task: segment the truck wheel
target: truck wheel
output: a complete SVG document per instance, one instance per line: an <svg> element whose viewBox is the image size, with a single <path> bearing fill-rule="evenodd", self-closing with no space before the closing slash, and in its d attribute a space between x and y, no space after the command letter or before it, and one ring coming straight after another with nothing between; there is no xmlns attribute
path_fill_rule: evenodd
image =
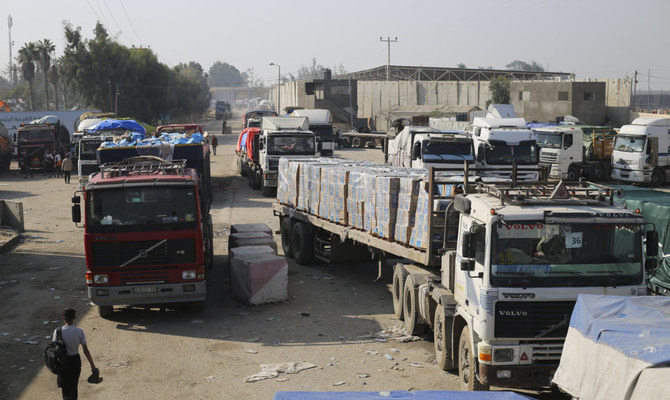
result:
<svg viewBox="0 0 670 400"><path fill-rule="evenodd" d="M418 307L418 288L412 275L408 275L405 281L404 290L403 314L404 318L404 326L410 335L418 335L424 333L426 329L426 325L419 314Z"/></svg>
<svg viewBox="0 0 670 400"><path fill-rule="evenodd" d="M262 195L266 197L270 197L274 195L274 189L275 188L266 186L263 182L264 182L262 178L261 177L260 187Z"/></svg>
<svg viewBox="0 0 670 400"><path fill-rule="evenodd" d="M286 257L292 258L293 256L291 245L293 227L293 223L291 219L287 217L283 218L282 217L280 231L281 229L281 243L283 252Z"/></svg>
<svg viewBox="0 0 670 400"><path fill-rule="evenodd" d="M374 148L372 149L376 148L376 144L375 140L371 140L367 142L366 145L369 148Z"/></svg>
<svg viewBox="0 0 670 400"><path fill-rule="evenodd" d="M256 189L256 190L260 189L260 188L262 184L262 172L259 168L253 172L252 177L252 186L251 184L252 189Z"/></svg>
<svg viewBox="0 0 670 400"><path fill-rule="evenodd" d="M351 143L351 139L346 137L342 139L342 146L346 148L350 148L352 144Z"/></svg>
<svg viewBox="0 0 670 400"><path fill-rule="evenodd" d="M464 389L468 391L488 391L490 386L481 384L476 376L475 357L476 352L471 348L470 333L467 325L462 330L459 342L459 355L458 360L459 376Z"/></svg>
<svg viewBox="0 0 670 400"><path fill-rule="evenodd" d="M447 330L447 326L451 327L451 324L446 324L444 307L441 303L436 310L433 327L435 356L438 365L441 369L446 371L455 369L457 366L453 359L453 351L450 338L451 336Z"/></svg>
<svg viewBox="0 0 670 400"><path fill-rule="evenodd" d="M594 181L598 182L603 180L603 169L602 165L598 164L594 164L593 166L592 164L591 175L592 175L591 179Z"/></svg>
<svg viewBox="0 0 670 400"><path fill-rule="evenodd" d="M358 148L362 148L364 144L363 140L361 138L355 137L352 140L352 147Z"/></svg>
<svg viewBox="0 0 670 400"><path fill-rule="evenodd" d="M579 177L579 170L575 166L571 166L568 168L567 177L567 181L577 181Z"/></svg>
<svg viewBox="0 0 670 400"><path fill-rule="evenodd" d="M98 308L99 316L103 318L108 318L112 316L113 312L113 306L98 306Z"/></svg>
<svg viewBox="0 0 670 400"><path fill-rule="evenodd" d="M651 178L651 185L656 187L658 186L662 186L665 182L665 175L663 171L659 169L655 169L652 173Z"/></svg>
<svg viewBox="0 0 670 400"><path fill-rule="evenodd" d="M400 320L404 320L403 312L404 296L404 285L406 278L408 274L403 265L401 264L395 264L392 282L392 293L394 314L396 318Z"/></svg>
<svg viewBox="0 0 670 400"><path fill-rule="evenodd" d="M307 225L302 222L296 222L293 226L291 241L291 248L294 258L298 264L304 265L308 265L312 262L313 256L313 237L310 233Z"/></svg>

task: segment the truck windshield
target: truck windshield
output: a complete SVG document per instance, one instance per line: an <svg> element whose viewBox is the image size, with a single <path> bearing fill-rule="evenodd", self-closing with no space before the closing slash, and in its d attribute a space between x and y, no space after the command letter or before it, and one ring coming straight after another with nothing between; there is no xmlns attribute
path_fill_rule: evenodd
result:
<svg viewBox="0 0 670 400"><path fill-rule="evenodd" d="M49 130L25 130L20 132L18 135L18 139L19 143L23 143L53 141L53 135L52 137L53 132Z"/></svg>
<svg viewBox="0 0 670 400"><path fill-rule="evenodd" d="M644 150L645 142L645 137L631 136L619 135L616 139L614 149L618 151L629 152L641 152Z"/></svg>
<svg viewBox="0 0 670 400"><path fill-rule="evenodd" d="M129 187L128 188L104 189L89 192L87 198L87 216L86 227L88 232L104 232L162 230L193 229L196 225L197 213L196 196L192 187Z"/></svg>
<svg viewBox="0 0 670 400"><path fill-rule="evenodd" d="M474 159L472 152L472 146L470 142L450 141L435 141L432 140L424 142L423 151L423 162L440 163L453 163L462 164L464 160L472 163Z"/></svg>
<svg viewBox="0 0 670 400"><path fill-rule="evenodd" d="M82 160L97 160L96 151L100 145L102 141L100 140L81 140L80 143L79 158Z"/></svg>
<svg viewBox="0 0 670 400"><path fill-rule="evenodd" d="M310 130L315 133L317 137L319 137L321 141L330 142L328 141L333 141L334 137L332 126L328 125L310 125Z"/></svg>
<svg viewBox="0 0 670 400"><path fill-rule="evenodd" d="M491 257L491 282L493 286L504 287L571 286L606 286L632 284L639 284L642 280L642 228L638 225L596 224L546 224L542 222L497 223L493 227Z"/></svg>
<svg viewBox="0 0 670 400"><path fill-rule="evenodd" d="M536 136L537 145L542 148L560 148L561 146L562 135L553 133L542 133L538 132Z"/></svg>
<svg viewBox="0 0 670 400"><path fill-rule="evenodd" d="M281 135L269 135L267 141L267 153L270 155L315 155L315 138L311 135L304 134L302 135L285 136Z"/></svg>
<svg viewBox="0 0 670 400"><path fill-rule="evenodd" d="M538 163L538 153L535 141L522 141L517 145L510 145L502 141L492 140L488 142L493 148L486 151L486 159L489 165L511 165L514 160L520 165L532 165Z"/></svg>

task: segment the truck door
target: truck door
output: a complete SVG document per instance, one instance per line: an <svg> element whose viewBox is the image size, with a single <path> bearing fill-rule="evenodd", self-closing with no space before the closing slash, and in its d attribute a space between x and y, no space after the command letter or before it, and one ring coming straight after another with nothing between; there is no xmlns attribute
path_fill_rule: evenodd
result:
<svg viewBox="0 0 670 400"><path fill-rule="evenodd" d="M658 166L658 137L648 137L647 144L647 154L649 157L649 162L648 162L651 167L655 167Z"/></svg>

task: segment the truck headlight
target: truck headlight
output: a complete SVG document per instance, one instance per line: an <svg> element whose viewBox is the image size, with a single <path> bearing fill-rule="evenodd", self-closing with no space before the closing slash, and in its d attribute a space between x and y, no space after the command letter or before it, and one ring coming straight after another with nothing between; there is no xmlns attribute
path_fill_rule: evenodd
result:
<svg viewBox="0 0 670 400"><path fill-rule="evenodd" d="M503 348L499 349L495 349L493 352L493 361L498 362L506 362L513 361L514 359L514 349L510 348Z"/></svg>
<svg viewBox="0 0 670 400"><path fill-rule="evenodd" d="M187 280L191 280L196 279L196 271L192 270L185 270L187 271L182 271L182 279Z"/></svg>
<svg viewBox="0 0 670 400"><path fill-rule="evenodd" d="M491 362L491 345L488 345L490 344L484 342L480 342L477 346L478 346L478 357L480 361L480 362L489 363Z"/></svg>
<svg viewBox="0 0 670 400"><path fill-rule="evenodd" d="M97 284L107 284L108 282L108 275L106 274L102 274L98 275L94 275L94 283Z"/></svg>

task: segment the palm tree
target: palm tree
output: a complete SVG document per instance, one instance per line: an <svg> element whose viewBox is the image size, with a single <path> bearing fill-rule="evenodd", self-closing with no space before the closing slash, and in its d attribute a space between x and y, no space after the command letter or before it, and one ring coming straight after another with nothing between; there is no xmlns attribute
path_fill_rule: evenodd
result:
<svg viewBox="0 0 670 400"><path fill-rule="evenodd" d="M53 84L54 90L54 97L56 110L60 109L59 108L58 99L58 91L59 75L59 71L57 65L53 64L55 65L52 65L49 71L49 81Z"/></svg>
<svg viewBox="0 0 670 400"><path fill-rule="evenodd" d="M48 75L50 67L51 58L51 54L55 51L55 46L50 40L46 38L38 42L37 46L39 51L40 57L40 63L42 68L44 79L44 100L45 110L49 110L48 91Z"/></svg>
<svg viewBox="0 0 670 400"><path fill-rule="evenodd" d="M35 111L33 83L35 76L35 62L39 56L39 52L37 46L34 42L27 42L18 52L18 62L21 66L22 75L23 79L27 81L29 85L29 89L31 110Z"/></svg>

